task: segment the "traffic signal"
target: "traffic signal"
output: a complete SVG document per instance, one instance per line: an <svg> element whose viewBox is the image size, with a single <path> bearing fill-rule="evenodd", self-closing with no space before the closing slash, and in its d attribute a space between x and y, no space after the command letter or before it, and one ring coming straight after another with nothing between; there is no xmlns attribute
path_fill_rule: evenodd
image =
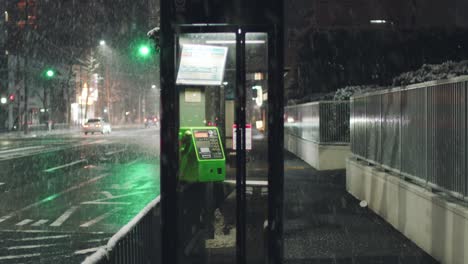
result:
<svg viewBox="0 0 468 264"><path fill-rule="evenodd" d="M52 69L48 69L46 72L46 76L49 78L50 78L54 77L55 73Z"/></svg>
<svg viewBox="0 0 468 264"><path fill-rule="evenodd" d="M140 56L145 57L149 55L150 53L150 49L148 45L141 45L138 50Z"/></svg>
<svg viewBox="0 0 468 264"><path fill-rule="evenodd" d="M12 102L15 100L15 95L14 94L10 94L9 97L9 101Z"/></svg>

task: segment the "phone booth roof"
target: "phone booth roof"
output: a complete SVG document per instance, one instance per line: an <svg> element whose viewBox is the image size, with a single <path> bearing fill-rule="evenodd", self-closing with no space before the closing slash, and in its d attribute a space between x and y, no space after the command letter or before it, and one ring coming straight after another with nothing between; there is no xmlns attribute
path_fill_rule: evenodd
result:
<svg viewBox="0 0 468 264"><path fill-rule="evenodd" d="M170 0L172 4L172 16L174 24L217 24L240 25L274 25L280 23L283 11L283 1L279 0L191 0Z"/></svg>

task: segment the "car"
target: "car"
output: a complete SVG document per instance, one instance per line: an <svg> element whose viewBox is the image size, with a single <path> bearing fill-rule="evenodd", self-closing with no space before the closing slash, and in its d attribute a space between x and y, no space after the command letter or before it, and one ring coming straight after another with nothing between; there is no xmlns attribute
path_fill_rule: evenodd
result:
<svg viewBox="0 0 468 264"><path fill-rule="evenodd" d="M147 116L144 120L145 128L147 128L153 126L157 127L159 124L159 120L157 116Z"/></svg>
<svg viewBox="0 0 468 264"><path fill-rule="evenodd" d="M111 133L111 128L110 124L104 121L103 119L99 118L92 118L87 120L87 122L83 125L82 129L85 135L89 133L93 134L96 133L94 132L103 134L106 133Z"/></svg>

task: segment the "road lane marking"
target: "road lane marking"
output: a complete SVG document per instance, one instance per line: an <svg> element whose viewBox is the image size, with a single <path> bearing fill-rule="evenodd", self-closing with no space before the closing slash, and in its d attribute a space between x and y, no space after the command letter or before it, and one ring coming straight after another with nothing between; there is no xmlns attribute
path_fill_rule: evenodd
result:
<svg viewBox="0 0 468 264"><path fill-rule="evenodd" d="M57 170L72 166L74 166L74 165L86 162L88 161L85 159L81 159L83 160L79 160L66 164L51 168L44 170L42 171L45 172L53 172Z"/></svg>
<svg viewBox="0 0 468 264"><path fill-rule="evenodd" d="M127 166L132 165L140 161L140 159L137 159L133 161L126 164Z"/></svg>
<svg viewBox="0 0 468 264"><path fill-rule="evenodd" d="M23 258L27 258L38 257L42 255L39 253L35 253L33 254L16 255L6 256L0 256L0 260L7 260Z"/></svg>
<svg viewBox="0 0 468 264"><path fill-rule="evenodd" d="M107 197L105 198L113 198L114 196L108 191L103 191L101 193L105 196Z"/></svg>
<svg viewBox="0 0 468 264"><path fill-rule="evenodd" d="M86 204L91 205L89 204L96 205L129 205L132 203L130 202L113 202L97 201L91 201L87 202L82 202L82 204Z"/></svg>
<svg viewBox="0 0 468 264"><path fill-rule="evenodd" d="M110 211L87 222L80 225L80 227L89 227L101 221L109 216L114 213L120 210L122 210L122 208L115 208Z"/></svg>
<svg viewBox="0 0 468 264"><path fill-rule="evenodd" d="M89 253L94 252L100 249L102 247L93 247L95 248L91 248L80 250L78 250L73 253L76 255L85 254Z"/></svg>
<svg viewBox="0 0 468 264"><path fill-rule="evenodd" d="M5 184L6 183L0 182L0 186Z"/></svg>
<svg viewBox="0 0 468 264"><path fill-rule="evenodd" d="M95 182L101 179L110 175L112 175L108 173L104 174L101 174L101 175L79 184L71 187L65 190L58 193L45 198L39 201L22 208L5 216L1 217L0 218L0 223L22 212L42 204L53 200L59 197L64 194L75 190L87 185Z"/></svg>
<svg viewBox="0 0 468 264"><path fill-rule="evenodd" d="M22 151L27 150L38 149L42 149L46 146L40 145L42 146L35 146L27 147L17 148L13 149L5 150L0 151L0 154L5 154L9 153Z"/></svg>
<svg viewBox="0 0 468 264"><path fill-rule="evenodd" d="M153 183L151 182L147 182L149 183L145 183L145 184L140 186L134 189L138 190L151 189L155 187Z"/></svg>
<svg viewBox="0 0 468 264"><path fill-rule="evenodd" d="M23 226L28 224L34 221L35 220L30 219L26 219L16 224L18 226Z"/></svg>
<svg viewBox="0 0 468 264"><path fill-rule="evenodd" d="M120 153L123 152L127 151L125 150L127 149L121 149L119 150L107 152L104 154L107 156Z"/></svg>
<svg viewBox="0 0 468 264"><path fill-rule="evenodd" d="M107 197L95 200L82 202L81 204L101 204L108 203L108 200L131 196L148 193L152 193L153 192L145 191L137 191L139 192L134 192L132 193L114 196L109 193L108 191L107 194L102 194ZM118 203L120 202L110 202L110 204L113 204ZM108 198L108 194L110 194L111 196L109 197ZM126 203L124 204L129 204L127 203Z"/></svg>
<svg viewBox="0 0 468 264"><path fill-rule="evenodd" d="M15 241L31 241L42 240L57 239L71 237L71 235L57 235L55 236L48 236L34 237L30 237L14 240Z"/></svg>
<svg viewBox="0 0 468 264"><path fill-rule="evenodd" d="M78 206L74 206L72 207L66 211L51 224L49 225L54 227L61 226L78 208Z"/></svg>
<svg viewBox="0 0 468 264"><path fill-rule="evenodd" d="M18 246L8 247L7 250L11 250L26 249L30 249L39 248L55 246L58 244L40 244L38 245L32 245Z"/></svg>
<svg viewBox="0 0 468 264"><path fill-rule="evenodd" d="M39 226L44 224L48 222L50 220L46 219L42 219L40 220L39 220L31 225L32 226Z"/></svg>
<svg viewBox="0 0 468 264"><path fill-rule="evenodd" d="M0 223L7 220L12 217L14 216L11 214L9 215L7 215L0 218Z"/></svg>

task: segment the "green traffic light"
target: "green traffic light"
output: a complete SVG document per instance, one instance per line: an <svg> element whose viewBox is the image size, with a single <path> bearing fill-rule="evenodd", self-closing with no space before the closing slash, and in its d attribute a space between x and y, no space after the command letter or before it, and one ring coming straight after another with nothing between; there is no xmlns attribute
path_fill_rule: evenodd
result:
<svg viewBox="0 0 468 264"><path fill-rule="evenodd" d="M52 77L56 74L55 73L54 71L49 69L49 70L46 71L46 73L47 77L51 78Z"/></svg>
<svg viewBox="0 0 468 264"><path fill-rule="evenodd" d="M148 46L144 45L142 46L140 46L138 52L139 50L139 53L140 55L145 57L149 55L150 51L150 48Z"/></svg>

